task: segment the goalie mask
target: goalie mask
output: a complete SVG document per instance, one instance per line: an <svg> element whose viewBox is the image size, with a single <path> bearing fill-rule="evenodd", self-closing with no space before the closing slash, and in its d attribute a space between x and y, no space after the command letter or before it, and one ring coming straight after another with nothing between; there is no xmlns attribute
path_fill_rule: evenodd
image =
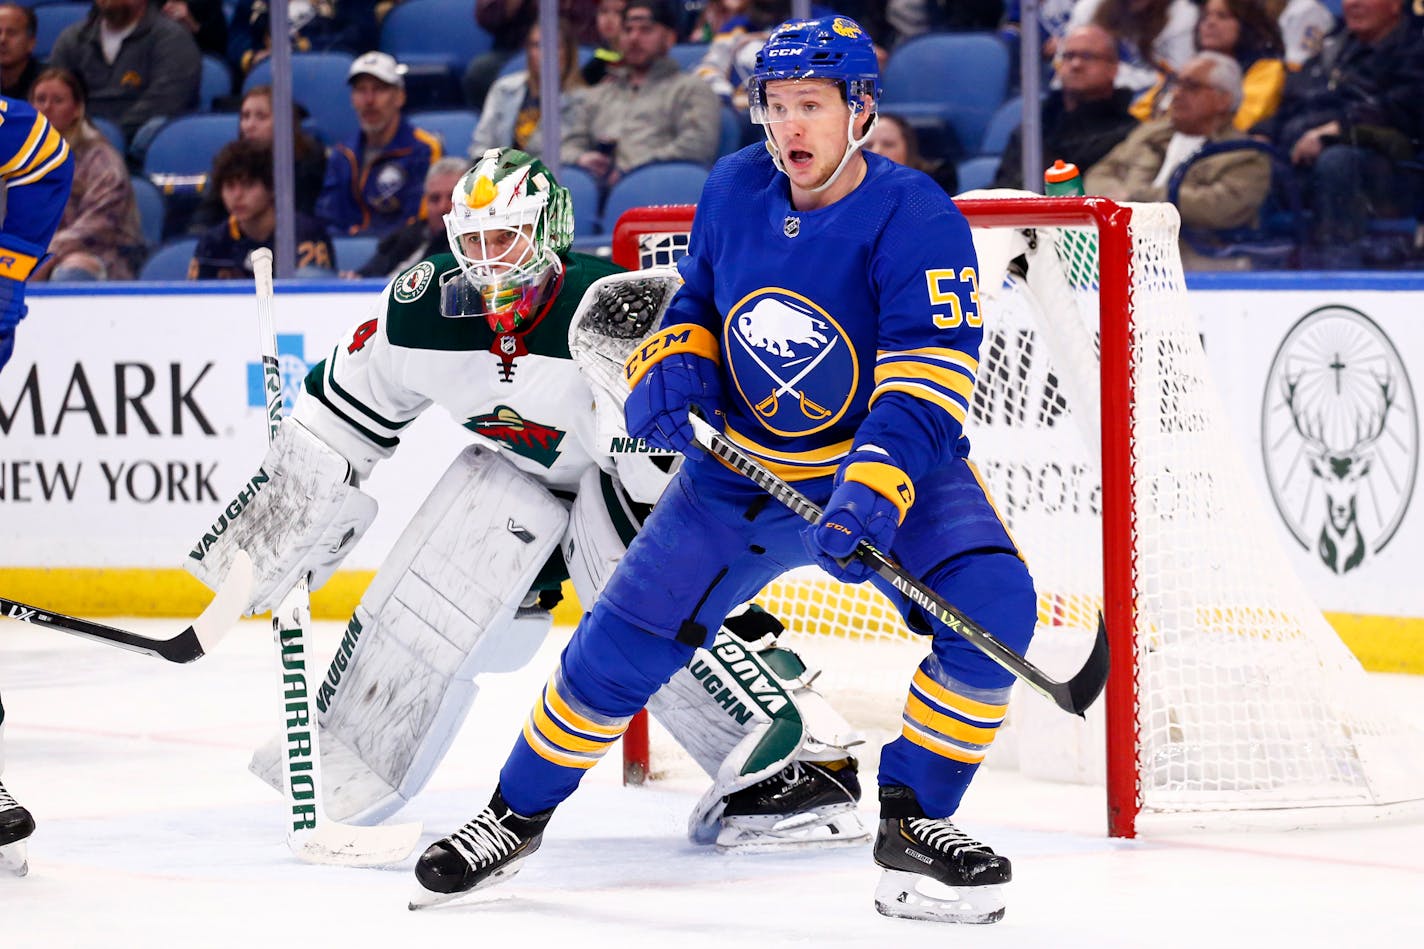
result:
<svg viewBox="0 0 1424 949"><path fill-rule="evenodd" d="M568 250L574 233L570 193L556 182L544 163L513 147L487 150L472 169L464 174L454 187L451 210L445 217L450 246L469 285L478 293L482 313L495 333L513 333L537 319L556 292L562 280L563 266L560 255Z"/></svg>
<svg viewBox="0 0 1424 949"><path fill-rule="evenodd" d="M847 128L847 146L841 162L827 180L812 191L819 192L831 186L842 172L852 156L868 139L875 120L876 108L880 94L879 65L871 39L855 21L845 16L834 16L813 20L790 21L774 30L756 56L754 70L748 81L749 110L752 121L763 126L767 137L767 147L778 169L785 173L780 152L772 136L771 125L780 120L768 107L766 89L769 81L828 80L837 84L850 112ZM856 124L864 119L868 96L870 117L862 136L855 135Z"/></svg>

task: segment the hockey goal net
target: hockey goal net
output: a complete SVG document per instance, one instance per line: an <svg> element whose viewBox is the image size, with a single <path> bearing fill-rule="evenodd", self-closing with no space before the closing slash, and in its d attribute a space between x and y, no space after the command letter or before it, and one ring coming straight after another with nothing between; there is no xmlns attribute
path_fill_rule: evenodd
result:
<svg viewBox="0 0 1424 949"><path fill-rule="evenodd" d="M1170 205L1118 205L1102 198L985 197L957 202L975 229L985 333L972 415L966 429L991 496L1027 559L1039 594L1039 628L1029 657L1063 679L1086 657L1100 610L1109 628L1113 666L1105 695L1084 725L1026 689L1018 689L1010 715L1020 767L1044 776L1106 783L1110 835L1134 836L1141 818L1187 814L1193 824L1323 822L1413 808L1424 796L1424 740L1414 726L1384 709L1361 666L1332 630L1280 552L1210 379L1177 252L1178 215ZM844 586L811 568L773 582L757 599L805 640L857 643L852 660L833 661L817 684L855 725L863 704L893 727L909 676L924 650L870 585ZM693 206L638 208L622 216L613 237L613 258L626 267L670 266L685 252ZM636 731L625 743L625 766L634 776L660 767ZM893 681L866 683L882 653L899 663Z"/></svg>

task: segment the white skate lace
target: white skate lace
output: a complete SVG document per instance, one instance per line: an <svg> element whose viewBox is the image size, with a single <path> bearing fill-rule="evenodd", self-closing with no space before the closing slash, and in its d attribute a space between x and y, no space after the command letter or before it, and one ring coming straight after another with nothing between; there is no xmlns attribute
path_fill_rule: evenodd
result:
<svg viewBox="0 0 1424 949"><path fill-rule="evenodd" d="M483 865L494 863L512 853L520 843L519 836L503 825L487 807L480 814L449 837L451 842L471 866L477 868Z"/></svg>
<svg viewBox="0 0 1424 949"><path fill-rule="evenodd" d="M954 857L962 851L983 851L988 852L989 848L965 834L947 819L908 818L907 822L914 833L926 846Z"/></svg>
<svg viewBox="0 0 1424 949"><path fill-rule="evenodd" d="M4 811L8 809L19 807L18 802L11 796L2 783L0 783L0 811Z"/></svg>

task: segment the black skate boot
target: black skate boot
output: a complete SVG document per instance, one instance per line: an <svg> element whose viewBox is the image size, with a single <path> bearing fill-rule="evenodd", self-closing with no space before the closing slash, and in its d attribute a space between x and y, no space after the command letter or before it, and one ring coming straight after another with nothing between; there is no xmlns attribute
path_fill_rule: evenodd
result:
<svg viewBox="0 0 1424 949"><path fill-rule="evenodd" d="M30 812L16 801L0 782L0 871L22 876L28 872L26 840L34 833L35 823Z"/></svg>
<svg viewBox="0 0 1424 949"><path fill-rule="evenodd" d="M420 858L414 871L422 888L409 905L412 910L445 902L471 891L491 885L516 873L521 863L540 848L543 831L553 813L553 809L528 817L512 812L497 789L491 801L477 816L451 835L431 845Z"/></svg>
<svg viewBox="0 0 1424 949"><path fill-rule="evenodd" d="M881 788L882 815L874 848L874 861L885 870L876 892L876 909L885 916L981 924L999 921L1006 911L1001 887L1012 879L1011 861L960 831L948 818L933 819L925 817L911 789L891 786Z"/></svg>
<svg viewBox="0 0 1424 949"><path fill-rule="evenodd" d="M861 792L855 759L849 758L832 763L794 762L773 776L728 796L717 840L718 849L745 852L781 849L791 846L834 846L858 843L870 835L856 811Z"/></svg>

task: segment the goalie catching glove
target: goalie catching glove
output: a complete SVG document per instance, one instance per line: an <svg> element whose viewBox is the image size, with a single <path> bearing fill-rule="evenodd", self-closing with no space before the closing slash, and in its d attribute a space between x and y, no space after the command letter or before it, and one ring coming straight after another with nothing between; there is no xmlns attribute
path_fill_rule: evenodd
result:
<svg viewBox="0 0 1424 949"><path fill-rule="evenodd" d="M872 576L873 570L853 556L862 539L882 553L888 554L895 534L914 498L913 486L908 476L894 464L886 452L874 446L864 446L850 452L836 473L833 492L820 519L803 531L803 540L813 559L834 578L847 583L860 583Z"/></svg>

